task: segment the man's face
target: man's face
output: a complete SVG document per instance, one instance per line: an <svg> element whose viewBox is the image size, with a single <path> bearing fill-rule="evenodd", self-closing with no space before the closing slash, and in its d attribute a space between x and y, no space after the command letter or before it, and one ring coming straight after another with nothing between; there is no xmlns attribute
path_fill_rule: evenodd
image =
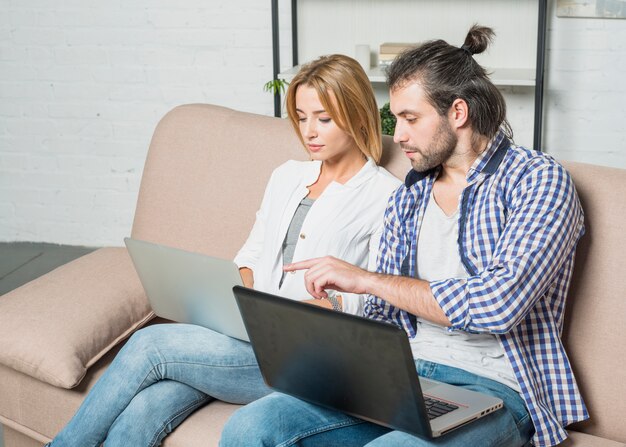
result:
<svg viewBox="0 0 626 447"><path fill-rule="evenodd" d="M428 170L440 165L450 158L456 148L458 139L451 126L446 116L439 115L437 111L428 101L421 86L417 82L413 82L404 87L396 89L390 92L390 108L393 114L397 117L397 121L394 135L394 141L400 144L403 151L411 161L413 169L419 172Z"/></svg>

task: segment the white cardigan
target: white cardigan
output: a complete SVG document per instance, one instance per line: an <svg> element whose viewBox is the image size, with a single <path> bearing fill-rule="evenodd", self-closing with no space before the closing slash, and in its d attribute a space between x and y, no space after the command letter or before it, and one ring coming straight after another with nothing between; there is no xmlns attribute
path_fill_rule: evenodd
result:
<svg viewBox="0 0 626 447"><path fill-rule="evenodd" d="M396 177L369 159L360 171L343 185L336 182L330 183L312 206L303 223L300 236L294 252L293 262L327 255L331 255L361 267L374 270L383 224L383 216L390 195L401 183ZM300 202L310 191L306 188L318 179L321 167L321 161L288 161L274 170L265 191L264 197L254 225L247 240L233 261L241 268L246 266L253 271L255 289L297 300L311 299L304 285L304 271L287 274L279 290L278 286L282 273L282 245L292 218ZM364 296L343 293L344 312L362 315Z"/></svg>

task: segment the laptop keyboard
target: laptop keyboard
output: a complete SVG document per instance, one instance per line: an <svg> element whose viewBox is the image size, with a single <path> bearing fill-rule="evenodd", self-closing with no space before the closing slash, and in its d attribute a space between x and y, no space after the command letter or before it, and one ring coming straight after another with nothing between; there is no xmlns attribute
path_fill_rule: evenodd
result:
<svg viewBox="0 0 626 447"><path fill-rule="evenodd" d="M424 400L428 415L428 419L431 420L448 413L460 407L428 397L426 396Z"/></svg>

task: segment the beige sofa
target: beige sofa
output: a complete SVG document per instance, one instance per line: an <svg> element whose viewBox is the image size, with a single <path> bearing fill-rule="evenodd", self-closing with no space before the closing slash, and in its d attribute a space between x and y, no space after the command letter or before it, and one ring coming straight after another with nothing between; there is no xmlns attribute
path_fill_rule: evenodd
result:
<svg viewBox="0 0 626 447"><path fill-rule="evenodd" d="M0 297L0 422L4 425L5 447L39 446L48 440L68 421L86 394L117 352L120 342L153 317L126 251L122 248L102 248ZM186 105L169 112L156 128L145 166L132 231L133 237L223 257L233 257L248 233L271 170L288 158L305 159L305 154L287 121L206 105ZM578 380L592 416L590 421L570 427L571 438L563 445L586 446L623 446L626 441L626 374L623 366L626 356L626 335L623 329L626 316L626 237L623 230L626 217L626 171L567 162L578 189L587 216L587 233L579 246L576 269L570 294L564 336ZM196 412L164 441L166 447L205 447L217 444L223 424L237 406L216 401ZM410 165L388 138L383 164L402 179Z"/></svg>

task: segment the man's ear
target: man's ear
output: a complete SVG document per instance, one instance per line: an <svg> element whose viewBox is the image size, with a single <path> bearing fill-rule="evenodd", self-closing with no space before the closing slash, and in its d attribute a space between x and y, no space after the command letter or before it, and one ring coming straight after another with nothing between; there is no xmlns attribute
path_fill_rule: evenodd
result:
<svg viewBox="0 0 626 447"><path fill-rule="evenodd" d="M467 102L464 99L458 98L453 101L453 102L449 110L448 117L453 128L459 128L465 126L469 121L469 111Z"/></svg>

